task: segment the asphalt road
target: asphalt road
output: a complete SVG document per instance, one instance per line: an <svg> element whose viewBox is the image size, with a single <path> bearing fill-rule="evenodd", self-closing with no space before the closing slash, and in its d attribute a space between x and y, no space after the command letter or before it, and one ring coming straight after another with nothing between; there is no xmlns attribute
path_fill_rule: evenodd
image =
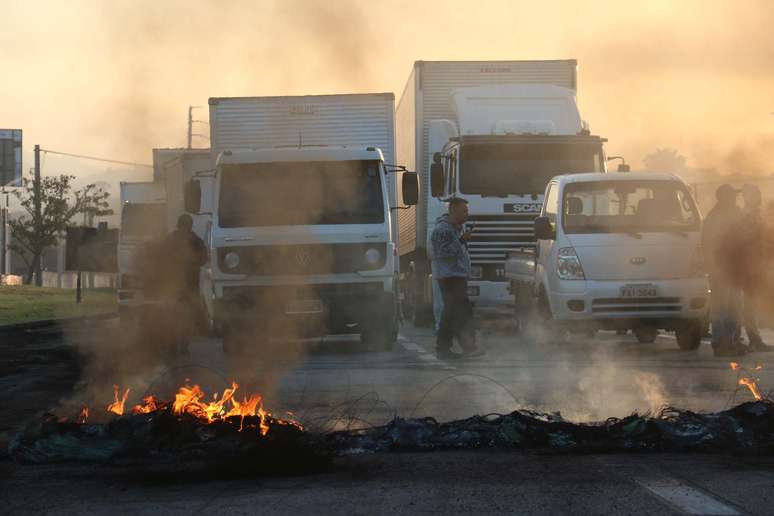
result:
<svg viewBox="0 0 774 516"><path fill-rule="evenodd" d="M195 339L188 355L162 360L152 353L152 343L138 342L108 323L101 327L38 335L0 342L1 386L6 394L0 415L6 428L25 420L15 409L24 406L24 414L50 409L66 415L87 402L95 413L112 399L112 383L131 389L128 403L135 403L147 391L169 397L182 382L199 383L208 392L218 391L237 380L240 390L262 392L266 408L280 417L288 412L311 429L328 430L384 423L394 416L430 416L443 420L524 408L560 413L570 420L598 420L669 405L696 410L717 410L751 398L725 360L713 358L708 343L695 352L679 352L673 337L661 334L654 344L638 344L633 337L603 333L540 346L520 339L505 321L482 321L479 338L488 355L471 361L437 361L433 352L433 332L405 325L393 352L365 352L355 337L273 343L271 347L239 357L225 356L217 339ZM224 480L191 474L159 484L116 466L57 465L29 467L0 458L0 493L4 513L162 513L231 512L372 514L401 512L464 513L607 513L770 514L774 495L774 458L679 454L639 455L569 455L519 452L463 451L458 452L363 455L339 458L330 472L289 478L268 477ZM763 391L774 386L774 354L753 354L739 361L745 366L763 365L756 373ZM76 362L83 363L79 382L72 377ZM86 359L74 360L67 352L73 349ZM46 363L44 349L54 351Z"/></svg>

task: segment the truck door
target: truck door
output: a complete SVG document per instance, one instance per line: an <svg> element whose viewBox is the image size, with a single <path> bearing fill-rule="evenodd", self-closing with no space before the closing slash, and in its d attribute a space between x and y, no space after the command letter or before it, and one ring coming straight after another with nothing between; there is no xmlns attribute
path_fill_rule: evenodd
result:
<svg viewBox="0 0 774 516"><path fill-rule="evenodd" d="M536 243L536 251L537 255L536 266L536 278L538 284L543 283L548 279L546 273L551 270L551 258L556 240L538 240ZM558 199L559 185L555 182L550 182L545 193L545 199L542 210L541 215L547 217L551 222L552 226L556 229L558 217Z"/></svg>

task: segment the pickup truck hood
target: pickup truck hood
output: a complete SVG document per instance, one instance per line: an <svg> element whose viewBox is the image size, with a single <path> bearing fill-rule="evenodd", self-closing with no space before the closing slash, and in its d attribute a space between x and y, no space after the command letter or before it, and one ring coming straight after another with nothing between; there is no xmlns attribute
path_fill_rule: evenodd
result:
<svg viewBox="0 0 774 516"><path fill-rule="evenodd" d="M697 232L681 233L641 233L639 238L625 234L575 234L567 235L567 240L576 249L587 280L625 280L674 279L690 277L697 259L699 236Z"/></svg>

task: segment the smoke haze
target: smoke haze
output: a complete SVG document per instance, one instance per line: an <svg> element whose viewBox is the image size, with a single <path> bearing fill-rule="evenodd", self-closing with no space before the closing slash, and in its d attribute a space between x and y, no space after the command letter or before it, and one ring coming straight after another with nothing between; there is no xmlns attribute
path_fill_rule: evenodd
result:
<svg viewBox="0 0 774 516"><path fill-rule="evenodd" d="M659 147L677 147L691 166L716 167L722 172L772 173L765 151L774 141L774 37L774 8L768 1L654 1L636 5L610 1L565 2L445 1L441 2L275 1L181 1L53 2L4 0L0 6L0 54L5 80L0 81L1 126L24 128L26 149L36 142L48 148L149 162L151 147L184 146L188 104L206 106L207 97L389 91L401 93L414 59L579 59L579 101L594 133L609 137L609 154L623 154L637 167L643 156ZM207 139L195 138L196 146L207 147ZM196 132L207 134L206 126L198 124ZM206 120L206 108L195 117Z"/></svg>

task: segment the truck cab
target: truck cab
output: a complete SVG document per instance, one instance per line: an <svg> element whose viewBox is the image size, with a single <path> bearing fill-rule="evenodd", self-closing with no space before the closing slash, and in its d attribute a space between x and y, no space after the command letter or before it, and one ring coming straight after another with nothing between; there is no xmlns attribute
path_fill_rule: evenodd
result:
<svg viewBox="0 0 774 516"><path fill-rule="evenodd" d="M641 342L652 342L660 328L675 331L680 349L695 349L699 346L707 318L709 305L709 287L701 262L700 236L701 216L687 186L675 175L654 173L589 173L556 177L548 183L540 216L534 221L537 246L533 254L515 251L508 260L507 275L512 281L531 284L536 300L538 314L555 327L566 329L631 329Z"/></svg>
<svg viewBox="0 0 774 516"><path fill-rule="evenodd" d="M204 239L210 254L202 290L211 320L224 337L226 352L239 351L277 333L305 336L333 333L359 333L364 340L379 348L390 348L397 335L396 246L392 233L389 185L395 172L385 167L382 151L375 147L312 146L303 147L224 151L217 157L211 222ZM416 203L417 183L415 174L403 172L403 201Z"/></svg>
<svg viewBox="0 0 774 516"><path fill-rule="evenodd" d="M543 193L549 180L558 174L590 171L605 172L604 139L590 134L578 111L573 90L557 86L543 85L514 85L465 88L454 91L452 97L457 112L457 124L447 120L430 122L430 145L441 150L434 154L430 168L433 200L428 204L427 235L431 234L434 220L446 210L446 198L461 197L467 200L470 214L467 229L473 229L473 236L468 245L472 265L468 292L478 308L511 308L514 297L504 273L504 266L508 253L514 249L535 246L533 222L542 207Z"/></svg>

